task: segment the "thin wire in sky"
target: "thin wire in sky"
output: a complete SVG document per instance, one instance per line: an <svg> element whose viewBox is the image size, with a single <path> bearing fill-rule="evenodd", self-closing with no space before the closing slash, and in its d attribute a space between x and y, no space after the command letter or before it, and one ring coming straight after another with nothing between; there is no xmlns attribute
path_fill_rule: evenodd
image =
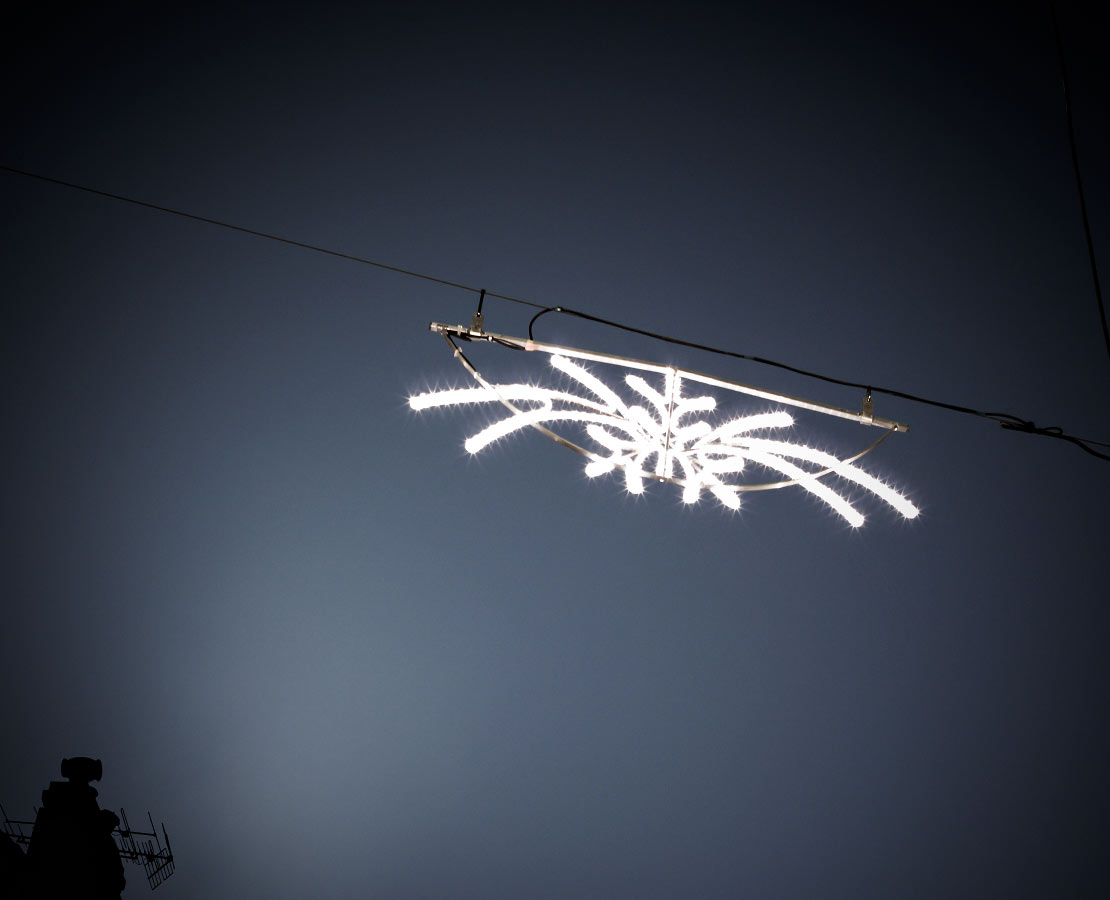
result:
<svg viewBox="0 0 1110 900"><path fill-rule="evenodd" d="M1006 429L1061 439L1074 444L1086 452L1103 460L1110 461L1110 455L1095 450L1091 445L1110 447L1110 443L1069 435L1057 426L1042 427L1027 419L1006 413L983 412L969 407L930 399L902 391L827 376L764 358L713 347L634 327L564 307L552 307L524 299L477 288L455 281L341 252L274 234L183 211L114 193L0 164L0 170L30 178L184 218L363 264L478 294L480 304L487 296L531 307L540 310L529 323L529 336L536 320L548 312L560 313L662 341L711 353L745 360L786 370L810 378L896 397L910 401L992 420Z"/></svg>
<svg viewBox="0 0 1110 900"><path fill-rule="evenodd" d="M320 246L164 206L114 193L0 164L0 170L135 205L168 214L193 220L328 255L456 288L542 309L544 305L526 300L490 292L454 281L345 253Z"/></svg>
<svg viewBox="0 0 1110 900"><path fill-rule="evenodd" d="M1103 300L1093 239L1089 221L1074 129L1068 77L1063 43L1054 2L1049 2L1060 66L1069 145L1085 237L1092 280L1108 357L1110 357L1110 332Z"/></svg>

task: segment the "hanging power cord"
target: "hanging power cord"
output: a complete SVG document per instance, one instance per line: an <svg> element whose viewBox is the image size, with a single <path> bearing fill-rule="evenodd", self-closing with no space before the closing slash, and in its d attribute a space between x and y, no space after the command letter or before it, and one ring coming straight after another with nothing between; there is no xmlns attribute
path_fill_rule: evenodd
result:
<svg viewBox="0 0 1110 900"><path fill-rule="evenodd" d="M665 342L719 355L745 360L786 370L804 376L843 386L856 388L993 420L1005 429L1057 438L1074 444L1086 452L1103 460L1110 461L1110 455L1095 450L1091 445L1110 448L1110 443L1069 435L1057 426L1042 427L1029 420L1006 413L989 413L962 406L929 399L897 390L835 378L759 357L721 349L644 330L563 307L551 307L531 301L469 286L464 284L241 226L26 171L0 164L0 170L204 223L267 239L405 275L472 292L479 295L479 317L485 297L491 297L527 306L540 310L529 323L529 339L536 320L550 312L561 313Z"/></svg>
<svg viewBox="0 0 1110 900"><path fill-rule="evenodd" d="M1087 209L1077 150L1071 106L1069 84L1063 44L1054 2L1049 3L1060 67L1070 152L1072 161L1093 284L1097 302L1104 339L1108 355L1110 358L1110 332L1101 290L1096 257Z"/></svg>

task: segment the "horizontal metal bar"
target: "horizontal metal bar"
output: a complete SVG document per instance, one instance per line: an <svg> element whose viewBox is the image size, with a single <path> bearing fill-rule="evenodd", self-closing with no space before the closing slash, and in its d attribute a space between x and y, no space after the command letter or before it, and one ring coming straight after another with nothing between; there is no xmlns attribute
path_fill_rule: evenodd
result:
<svg viewBox="0 0 1110 900"><path fill-rule="evenodd" d="M472 329L461 325L450 325L432 322L429 326L430 331L446 336L454 336L467 340L506 343L527 351L537 351L664 374L671 371L687 379L707 385L737 392L844 419L899 432L908 432L908 425L883 418L812 401L680 368L632 358L562 346Z"/></svg>

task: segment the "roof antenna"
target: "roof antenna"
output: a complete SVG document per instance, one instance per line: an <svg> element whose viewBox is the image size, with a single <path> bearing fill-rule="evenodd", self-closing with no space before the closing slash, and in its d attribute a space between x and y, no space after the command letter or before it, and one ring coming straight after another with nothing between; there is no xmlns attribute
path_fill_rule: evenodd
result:
<svg viewBox="0 0 1110 900"><path fill-rule="evenodd" d="M61 760L61 775L67 781L54 781L42 792L43 806L35 810L36 820L12 820L1 806L0 842L8 844L4 861L4 880L14 877L36 896L81 896L118 897L125 887L123 860L142 866L152 891L173 875L176 864L164 824L160 836L148 812L151 832L132 829L122 807L119 815L97 805L98 792L88 784L102 779L103 767L99 758L75 757ZM0 881L0 892L9 885Z"/></svg>

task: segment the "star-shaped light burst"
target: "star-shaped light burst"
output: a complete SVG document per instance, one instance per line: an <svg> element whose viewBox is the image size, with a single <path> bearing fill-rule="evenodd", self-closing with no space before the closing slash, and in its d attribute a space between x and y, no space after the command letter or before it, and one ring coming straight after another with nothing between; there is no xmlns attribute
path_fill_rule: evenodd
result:
<svg viewBox="0 0 1110 900"><path fill-rule="evenodd" d="M489 384L454 347L457 355L481 386L477 388L433 391L411 396L408 403L415 410L474 403L501 402L511 413L465 440L465 448L475 454L497 440L526 427L534 428L587 457L586 475L594 477L620 469L630 493L643 493L645 477L679 484L684 502L695 503L706 491L731 510L740 508L740 492L796 484L823 501L857 528L865 519L846 497L821 480L832 474L871 492L909 519L918 515L918 509L899 492L854 465L854 460L844 460L820 450L769 435L794 424L791 415L781 410L744 415L714 424L702 416L716 411L715 397L686 395L686 380L696 380L768 397L768 393L668 367L625 361L663 376L660 391L640 375L628 371L623 379L633 395L628 400L568 355L528 341L526 349L548 349L552 365L583 388L583 394L526 384ZM786 481L756 485L737 481L750 463L785 477ZM572 423L583 429L594 445L593 449L577 445L549 429L555 423ZM604 358L599 354L581 354L590 359ZM782 397L813 409L815 405ZM846 417L863 419L849 412Z"/></svg>

